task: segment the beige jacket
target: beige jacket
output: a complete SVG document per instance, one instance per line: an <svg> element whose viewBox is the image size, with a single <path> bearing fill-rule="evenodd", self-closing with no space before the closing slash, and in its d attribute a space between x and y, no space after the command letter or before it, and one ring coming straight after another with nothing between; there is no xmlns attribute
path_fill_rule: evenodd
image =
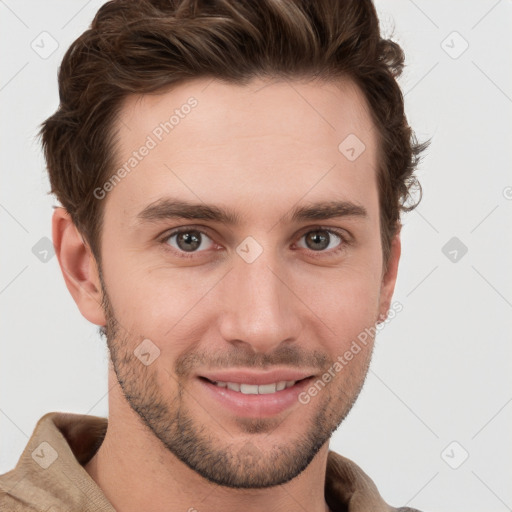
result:
<svg viewBox="0 0 512 512"><path fill-rule="evenodd" d="M0 476L0 512L116 512L96 483L83 467L93 456L101 444L106 432L108 420L102 417L58 412L51 412L46 414L39 420L29 441L14 469ZM325 494L326 501L332 512L420 512L415 509L407 508L394 508L385 503L372 480L352 461L332 451L329 451L326 473Z"/></svg>

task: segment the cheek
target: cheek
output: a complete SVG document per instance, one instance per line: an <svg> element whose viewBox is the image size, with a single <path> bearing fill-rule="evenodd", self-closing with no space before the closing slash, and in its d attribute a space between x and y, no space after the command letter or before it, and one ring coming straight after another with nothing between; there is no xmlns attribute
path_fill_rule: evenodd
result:
<svg viewBox="0 0 512 512"><path fill-rule="evenodd" d="M365 363L372 345L372 337L369 333L376 324L379 310L379 296L380 284L376 274L363 266L353 266L331 271L327 278L321 279L311 279L304 283L300 293L315 315L309 315L309 327L313 326L317 338L322 345L322 349L328 353L331 360L335 360L339 357L352 350L358 353L357 361L345 369L344 373L358 373ZM346 357L356 359L351 353Z"/></svg>
<svg viewBox="0 0 512 512"><path fill-rule="evenodd" d="M363 324L377 312L379 304L380 282L376 270L369 265L365 265L359 260L357 264L345 263L339 268L325 268L315 272L310 271L301 275L297 280L297 295L323 319L328 320L334 324L356 325Z"/></svg>
<svg viewBox="0 0 512 512"><path fill-rule="evenodd" d="M193 269L176 268L148 263L142 263L134 257L128 264L111 265L109 280L106 284L111 300L115 307L116 319L123 325L134 345L145 339L149 339L158 346L166 361L174 359L184 352L192 350L211 326L211 319L215 318L214 312L219 310L222 303L221 297L211 292L222 274L197 267ZM111 254L111 260L115 261L115 255Z"/></svg>

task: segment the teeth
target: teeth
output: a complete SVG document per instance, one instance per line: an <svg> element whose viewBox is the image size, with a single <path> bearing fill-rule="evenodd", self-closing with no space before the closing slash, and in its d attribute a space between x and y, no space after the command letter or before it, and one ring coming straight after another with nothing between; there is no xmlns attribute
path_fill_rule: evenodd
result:
<svg viewBox="0 0 512 512"><path fill-rule="evenodd" d="M273 384L259 385L258 388L258 393L261 394L267 394L274 393L276 392L277 384Z"/></svg>
<svg viewBox="0 0 512 512"><path fill-rule="evenodd" d="M231 390L239 392L240 390L240 384L236 383L229 383L231 382L227 383L227 388Z"/></svg>
<svg viewBox="0 0 512 512"><path fill-rule="evenodd" d="M240 384L240 392L244 394L258 394L258 385Z"/></svg>
<svg viewBox="0 0 512 512"><path fill-rule="evenodd" d="M228 382L218 382L213 383L219 387L226 388L244 394L270 394L292 387L297 381L280 381L280 382L262 385L258 385L244 384Z"/></svg>

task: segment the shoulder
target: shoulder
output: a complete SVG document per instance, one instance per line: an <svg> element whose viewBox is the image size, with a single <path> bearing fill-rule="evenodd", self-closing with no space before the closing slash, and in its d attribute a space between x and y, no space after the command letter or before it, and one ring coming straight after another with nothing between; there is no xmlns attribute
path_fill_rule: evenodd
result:
<svg viewBox="0 0 512 512"><path fill-rule="evenodd" d="M364 470L349 458L343 456L336 452L329 450L328 455L326 478L326 497L328 497L328 503L332 510L346 510L363 511L369 510L383 512L422 512L417 509L408 507L393 507L384 500L374 482ZM345 508L341 509L340 505L344 505Z"/></svg>
<svg viewBox="0 0 512 512"><path fill-rule="evenodd" d="M16 497L15 493L10 492L15 490L17 484L23 484L15 479L13 471L8 471L10 472L0 475L0 510L7 512L33 512L37 510L31 505Z"/></svg>

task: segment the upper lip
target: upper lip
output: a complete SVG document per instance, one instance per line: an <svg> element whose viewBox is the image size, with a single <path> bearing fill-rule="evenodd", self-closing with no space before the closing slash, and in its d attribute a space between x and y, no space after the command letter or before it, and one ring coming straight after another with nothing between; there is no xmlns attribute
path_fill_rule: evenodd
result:
<svg viewBox="0 0 512 512"><path fill-rule="evenodd" d="M211 381L220 382L242 383L256 385L262 385L286 381L298 381L312 376L312 373L291 369L278 369L267 372L263 372L254 370L221 370L201 373L197 377L203 377Z"/></svg>

